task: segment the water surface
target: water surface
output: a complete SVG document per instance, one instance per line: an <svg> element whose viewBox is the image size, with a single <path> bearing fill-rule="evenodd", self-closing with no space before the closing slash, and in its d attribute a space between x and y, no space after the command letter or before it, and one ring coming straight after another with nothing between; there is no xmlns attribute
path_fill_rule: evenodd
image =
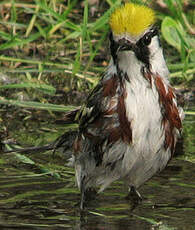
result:
<svg viewBox="0 0 195 230"><path fill-rule="evenodd" d="M81 213L78 207L80 196L78 190L75 186L74 175L74 171L66 166L64 157L59 152L53 159L51 152L24 155L30 158L21 159L21 156L14 154L1 155L0 160L0 229L65 229L102 230L106 229L117 230L131 229L136 230L144 229L157 230L195 230L195 173L193 136L194 134L194 122L193 118L188 116L186 120L185 127L184 140L179 146L175 157L164 171L154 177L144 185L139 190L143 197L143 203L133 209L129 201L125 199L127 192L126 188L121 181L116 182L104 192L97 196L95 200L89 203L87 209Z"/></svg>

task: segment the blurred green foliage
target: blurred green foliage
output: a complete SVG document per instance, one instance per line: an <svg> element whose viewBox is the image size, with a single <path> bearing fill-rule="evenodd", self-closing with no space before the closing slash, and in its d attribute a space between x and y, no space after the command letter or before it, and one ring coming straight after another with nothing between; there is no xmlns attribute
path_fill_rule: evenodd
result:
<svg viewBox="0 0 195 230"><path fill-rule="evenodd" d="M25 1L19 0L8 0L0 2L0 104L9 104L9 98L12 105L14 99L20 107L21 98L31 107L33 101L42 103L55 104L50 96L57 94L59 90L68 92L72 90L81 91L86 91L95 85L99 77L108 63L109 57L109 52L107 38L109 30L109 17L111 12L119 5L128 1L116 0L93 1L89 0L82 1L78 0L29 0ZM162 41L166 56L172 82L175 86L190 87L194 81L193 77L195 72L195 41L194 37L195 32L194 23L195 14L193 1L176 0L152 1L148 1L134 0L133 2L146 4L157 10L157 24L161 27ZM60 104L67 103L61 99ZM46 107L52 111L54 107Z"/></svg>

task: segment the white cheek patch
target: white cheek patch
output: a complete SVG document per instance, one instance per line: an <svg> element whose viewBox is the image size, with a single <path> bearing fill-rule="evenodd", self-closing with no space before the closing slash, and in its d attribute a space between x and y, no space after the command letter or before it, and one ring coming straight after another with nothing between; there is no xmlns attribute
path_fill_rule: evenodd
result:
<svg viewBox="0 0 195 230"><path fill-rule="evenodd" d="M152 39L151 43L148 47L150 52L149 60L151 67L151 69L154 74L158 74L166 79L168 77L169 73L163 54L162 48L160 46L158 36L154 36Z"/></svg>
<svg viewBox="0 0 195 230"><path fill-rule="evenodd" d="M155 55L156 52L160 49L161 49L158 38L157 34L156 36L154 36L151 40L150 46L149 44L148 47L149 48L151 57L154 55Z"/></svg>

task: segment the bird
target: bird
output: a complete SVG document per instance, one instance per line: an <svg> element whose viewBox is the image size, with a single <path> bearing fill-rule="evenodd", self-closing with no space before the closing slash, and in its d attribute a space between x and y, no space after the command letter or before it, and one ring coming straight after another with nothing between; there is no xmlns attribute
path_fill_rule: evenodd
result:
<svg viewBox="0 0 195 230"><path fill-rule="evenodd" d="M129 2L117 7L110 16L109 23L111 31L109 35L110 47L110 61L108 67L95 87L89 94L84 104L76 110L69 112L66 116L67 122L78 123L78 130L71 132L71 141L66 133L60 140L56 146L60 146L68 140L69 145L72 149L72 156L71 161L75 171L76 182L81 194L80 208L84 209L90 192L94 189L99 193L103 191L113 182L120 179L126 182L129 189L130 196L136 195L137 198L141 199L138 189L153 176L164 169L173 155L177 139L182 130L182 121L184 117L183 109L177 105L177 100L174 88L170 85L169 78L169 72L164 57L161 43L160 42L158 29L156 25L156 12L147 6Z"/></svg>

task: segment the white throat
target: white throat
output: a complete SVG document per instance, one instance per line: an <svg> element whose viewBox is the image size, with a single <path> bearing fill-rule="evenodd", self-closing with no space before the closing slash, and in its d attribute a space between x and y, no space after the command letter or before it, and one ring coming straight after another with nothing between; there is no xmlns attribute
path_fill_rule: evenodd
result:
<svg viewBox="0 0 195 230"><path fill-rule="evenodd" d="M159 41L157 36L154 36L149 46L148 47L150 55L149 56L149 60L150 70L152 73L160 75L162 78L167 79L169 72L165 62L162 50L160 46L159 45ZM137 78L140 76L140 72L143 66L144 68L145 64L139 60L138 59L133 51L123 51L118 53L118 64L121 71L128 73L129 79Z"/></svg>
<svg viewBox="0 0 195 230"><path fill-rule="evenodd" d="M169 74L169 72L164 58L162 49L159 45L159 41L157 36L154 36L152 40L150 46L149 44L150 56L150 60L151 70L154 74L158 74L159 75L163 78L167 78Z"/></svg>
<svg viewBox="0 0 195 230"><path fill-rule="evenodd" d="M129 80L132 81L137 79L138 81L143 79L141 75L141 69L144 65L143 63L138 60L133 51L124 51L118 54L118 65L119 69L123 71L125 73L127 73Z"/></svg>

